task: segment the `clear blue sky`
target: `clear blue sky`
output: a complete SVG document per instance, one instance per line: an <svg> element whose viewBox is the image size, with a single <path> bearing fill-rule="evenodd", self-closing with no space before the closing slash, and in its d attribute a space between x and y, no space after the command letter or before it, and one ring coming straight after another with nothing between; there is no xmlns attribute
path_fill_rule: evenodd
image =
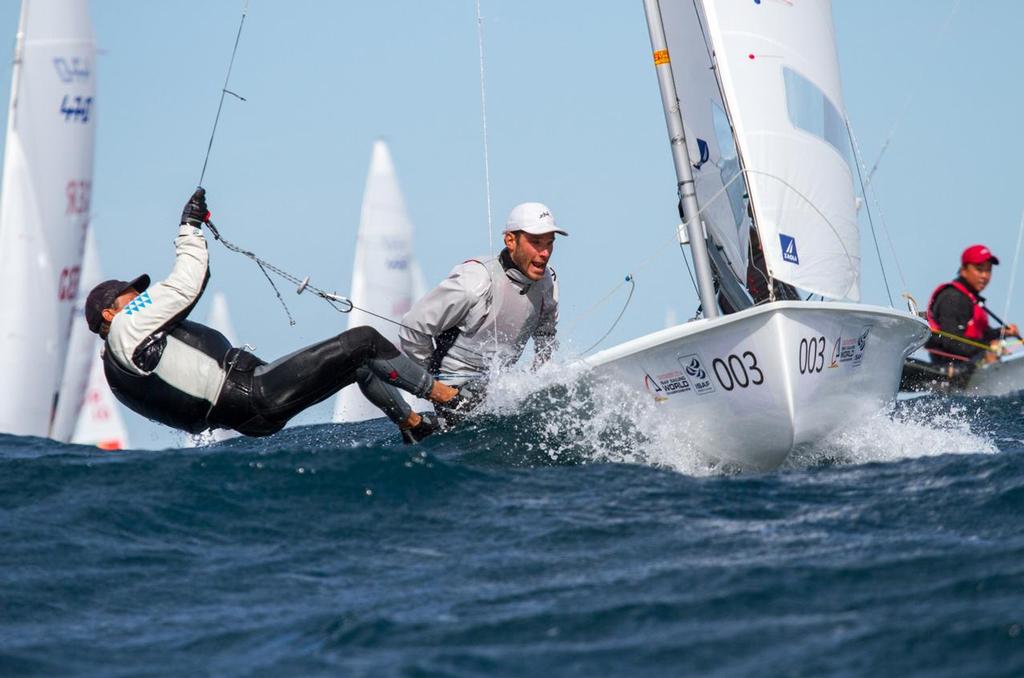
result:
<svg viewBox="0 0 1024 678"><path fill-rule="evenodd" d="M374 138L388 139L413 222L421 265L431 285L456 263L489 249L483 173L475 3L471 0L327 2L252 0L230 86L249 101L227 100L205 182L214 219L227 237L325 288L347 291L366 168ZM623 292L581 322L575 320L633 271L638 291L623 321L603 347L661 327L668 309L688 318L697 302L673 237L676 222L674 177L641 3L532 0L483 0L495 234L511 206L526 199L547 202L572 237L560 240L553 260L561 281L563 343L583 349L608 328L625 300ZM1003 308L1021 209L1024 147L1018 124L1023 110L1017 42L1024 22L1024 3L1008 0L964 2L944 37L938 34L954 0L835 0L834 13L847 109L867 165L873 162L891 126L900 123L874 182L910 290L923 304L935 283L954 275L962 247L981 241L1005 258L988 293L997 311ZM165 275L173 261L172 240L182 205L198 179L242 5L234 0L158 2L93 0L92 11L98 46L97 148L93 205L102 261L108 276ZM262 274L246 260L212 244L212 288L227 292L237 333L267 360L343 329L347 319L312 298L282 288L299 325L290 328ZM863 219L864 301L887 304L868 228ZM0 4L0 30L13 45L19 3ZM150 432L130 414L134 442L148 447L165 439ZM895 298L904 290L883 235L879 233ZM4 69L0 84L8 93L10 69ZM1024 305L1017 303L1010 315L1024 319Z"/></svg>

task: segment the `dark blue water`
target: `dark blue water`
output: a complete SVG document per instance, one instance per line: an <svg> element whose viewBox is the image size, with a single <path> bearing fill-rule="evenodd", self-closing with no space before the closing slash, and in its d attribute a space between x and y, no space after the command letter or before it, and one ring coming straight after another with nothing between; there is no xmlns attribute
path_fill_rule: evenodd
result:
<svg viewBox="0 0 1024 678"><path fill-rule="evenodd" d="M824 450L808 452L781 471L735 475L692 456L671 464L672 449L649 450L630 432L604 450L581 444L570 429L562 441L529 409L514 417L488 416L466 429L430 439L417 448L402 448L384 423L296 428L265 440L235 440L205 449L110 453L34 439L0 436L0 675L579 675L881 675L904 676L1024 675L1024 403L1021 399L951 400L928 398L900 404L894 417L883 417ZM610 461L632 444L632 463Z"/></svg>

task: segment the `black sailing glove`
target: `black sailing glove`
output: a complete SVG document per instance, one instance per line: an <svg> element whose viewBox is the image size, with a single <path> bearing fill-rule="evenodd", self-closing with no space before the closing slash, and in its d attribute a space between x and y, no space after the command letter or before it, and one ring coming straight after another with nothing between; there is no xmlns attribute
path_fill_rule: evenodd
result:
<svg viewBox="0 0 1024 678"><path fill-rule="evenodd" d="M183 211L180 223L198 226L209 220L210 214L208 210L205 195L205 189L199 187L190 198Z"/></svg>

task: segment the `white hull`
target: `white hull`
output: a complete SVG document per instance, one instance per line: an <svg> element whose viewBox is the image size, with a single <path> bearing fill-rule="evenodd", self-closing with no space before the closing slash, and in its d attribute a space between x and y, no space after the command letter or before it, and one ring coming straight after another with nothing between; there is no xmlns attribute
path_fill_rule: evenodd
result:
<svg viewBox="0 0 1024 678"><path fill-rule="evenodd" d="M746 468L770 470L779 466L796 447L817 443L848 422L874 413L895 398L904 359L925 342L929 332L925 322L890 309L856 304L791 301L770 303L712 320L699 320L660 331L605 350L586 360L598 380L606 379L654 402L681 438L713 456Z"/></svg>

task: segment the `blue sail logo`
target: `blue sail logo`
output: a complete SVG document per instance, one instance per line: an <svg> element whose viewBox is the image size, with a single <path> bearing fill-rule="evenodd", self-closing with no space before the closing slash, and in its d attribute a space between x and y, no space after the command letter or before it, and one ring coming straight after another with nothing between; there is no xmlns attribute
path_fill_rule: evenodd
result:
<svg viewBox="0 0 1024 678"><path fill-rule="evenodd" d="M691 164L694 169L700 170L703 164L704 164L710 159L710 152L708 144L704 139L697 138L697 142L699 155L699 162Z"/></svg>
<svg viewBox="0 0 1024 678"><path fill-rule="evenodd" d="M799 259L796 242L794 237L780 233L779 232L779 237L781 245L783 260L794 264L799 265Z"/></svg>

